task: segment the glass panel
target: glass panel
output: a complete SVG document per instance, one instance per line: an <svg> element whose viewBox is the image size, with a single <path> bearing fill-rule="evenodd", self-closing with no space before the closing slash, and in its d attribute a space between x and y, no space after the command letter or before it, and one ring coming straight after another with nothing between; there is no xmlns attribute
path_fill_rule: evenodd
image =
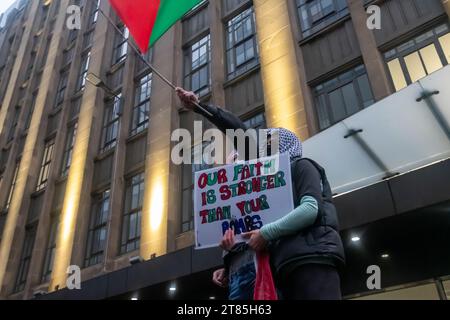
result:
<svg viewBox="0 0 450 320"><path fill-rule="evenodd" d="M431 45L426 47L420 50L420 53L424 62L426 69L427 73L430 74L442 68L443 66L438 54L436 50L436 48L434 44Z"/></svg>
<svg viewBox="0 0 450 320"><path fill-rule="evenodd" d="M341 90L339 89L334 91L329 94L330 103L332 111L333 117L333 121L336 122L340 121L346 117L345 104L343 100Z"/></svg>
<svg viewBox="0 0 450 320"><path fill-rule="evenodd" d="M322 95L317 98L317 103L319 122L320 128L323 129L328 127L331 125L331 121L330 121L327 109L326 99L325 95Z"/></svg>
<svg viewBox="0 0 450 320"><path fill-rule="evenodd" d="M371 105L375 102L373 98L373 96L367 75L362 75L364 76L360 76L357 80L360 91L361 97L363 101L363 107L365 108Z"/></svg>
<svg viewBox="0 0 450 320"><path fill-rule="evenodd" d="M450 33L448 34L443 36L439 38L439 42L440 42L442 48L447 60L447 63L450 63Z"/></svg>
<svg viewBox="0 0 450 320"><path fill-rule="evenodd" d="M388 66L396 91L398 91L408 86L400 64L399 59L396 59L389 62L388 61Z"/></svg>
<svg viewBox="0 0 450 320"><path fill-rule="evenodd" d="M358 105L359 105L357 97L353 83L343 86L342 90L347 112L347 116L355 113L359 111L359 109Z"/></svg>
<svg viewBox="0 0 450 320"><path fill-rule="evenodd" d="M137 219L137 215L134 213L130 215L129 229L129 233L128 240L134 239L136 236L136 231Z"/></svg>
<svg viewBox="0 0 450 320"><path fill-rule="evenodd" d="M418 52L414 52L414 53L409 55L404 58L409 74L411 78L412 82L415 82L426 76L427 74L423 66Z"/></svg>

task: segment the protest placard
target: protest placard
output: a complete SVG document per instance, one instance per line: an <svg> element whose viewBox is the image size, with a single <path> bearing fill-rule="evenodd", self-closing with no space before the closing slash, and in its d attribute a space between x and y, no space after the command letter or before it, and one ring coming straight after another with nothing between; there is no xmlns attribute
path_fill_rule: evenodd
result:
<svg viewBox="0 0 450 320"><path fill-rule="evenodd" d="M259 229L264 225L277 220L293 210L293 200L290 161L289 154L284 154L251 161L238 163L221 167L217 167L203 171L196 172L194 180L194 220L195 226L196 248L201 249L218 246L225 233L231 226L235 233L237 242L243 241L241 233Z"/></svg>

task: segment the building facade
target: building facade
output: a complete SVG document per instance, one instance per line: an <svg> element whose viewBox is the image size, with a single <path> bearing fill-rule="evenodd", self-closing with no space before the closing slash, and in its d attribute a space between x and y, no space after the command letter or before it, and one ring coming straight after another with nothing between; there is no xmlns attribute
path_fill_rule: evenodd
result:
<svg viewBox="0 0 450 320"><path fill-rule="evenodd" d="M105 0L29 0L18 3L0 30L0 297L8 299L29 299L45 291L47 298L130 298L138 292L142 298L167 298L166 286L178 281L177 297L218 298L225 293L210 285L211 269L220 266L220 250L194 251L192 194L193 172L206 168L201 165L176 166L170 161L172 131L180 127L193 130L193 121L202 119L182 108L172 89L151 72L127 43L128 33ZM450 61L449 3L445 0L390 0L378 1L356 0L219 0L202 2L166 33L145 56L169 80L197 93L203 102L222 106L238 115L252 128L287 126L305 140L329 131L344 120L370 108L432 74L446 68ZM390 175L391 180L336 195L344 240L360 227L369 225L373 243L381 243L377 237L384 229L384 224L402 226L405 221L382 220L400 213L394 193L396 178ZM393 270L384 286L392 288L406 284L404 291L387 290L366 297L404 297L445 298L450 285L444 276L450 274L448 259L437 254L427 259L438 268L418 268L411 277L402 278ZM344 281L344 294L348 297L366 296L365 280L360 268L363 264L348 247L349 270ZM409 217L420 217L428 212L450 210L448 184L443 182L442 192L405 209ZM415 171L436 188L449 163ZM81 267L82 290L65 290L69 265ZM381 30L367 28L367 8L376 4L381 11ZM81 29L70 30L66 23L76 11L67 11L70 4L81 7ZM118 33L103 16L99 9L114 20L126 37ZM88 82L94 76L101 80L103 89ZM394 241L408 247L401 238ZM204 128L212 126L204 120Z"/></svg>

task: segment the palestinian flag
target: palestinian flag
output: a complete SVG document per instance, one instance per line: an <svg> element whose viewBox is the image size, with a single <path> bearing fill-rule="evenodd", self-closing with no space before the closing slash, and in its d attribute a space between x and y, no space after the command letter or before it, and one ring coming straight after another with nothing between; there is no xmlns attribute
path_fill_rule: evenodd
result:
<svg viewBox="0 0 450 320"><path fill-rule="evenodd" d="M125 25L129 30L136 42L142 53L144 53L173 25L186 13L203 0L109 0L112 6Z"/></svg>

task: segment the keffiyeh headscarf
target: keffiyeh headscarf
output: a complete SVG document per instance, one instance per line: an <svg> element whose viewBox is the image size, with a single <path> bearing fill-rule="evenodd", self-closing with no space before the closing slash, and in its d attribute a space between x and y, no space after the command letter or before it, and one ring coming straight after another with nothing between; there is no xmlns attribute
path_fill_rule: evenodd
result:
<svg viewBox="0 0 450 320"><path fill-rule="evenodd" d="M291 161L297 158L302 157L302 143L300 139L292 132L284 128L271 128L267 130L267 134L272 136L278 133L279 141L279 153L282 154L288 152L290 156Z"/></svg>

